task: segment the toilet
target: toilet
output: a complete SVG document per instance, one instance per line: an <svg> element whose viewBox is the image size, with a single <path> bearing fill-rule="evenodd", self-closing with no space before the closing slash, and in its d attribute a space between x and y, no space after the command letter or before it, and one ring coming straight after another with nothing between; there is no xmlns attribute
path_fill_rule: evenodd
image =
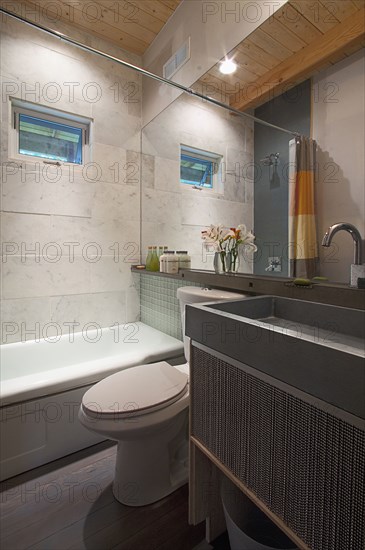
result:
<svg viewBox="0 0 365 550"><path fill-rule="evenodd" d="M79 420L88 429L105 437L118 442L115 475L113 485L113 494L118 501L129 506L143 506L157 501L171 493L188 481L188 440L189 364L173 366L164 361L136 366L123 370L104 379L92 387L84 394L79 412ZM243 294L190 286L185 286L177 290L180 307L183 332L185 327L185 305L194 303L227 301L244 298ZM189 338L184 335L185 359L189 361Z"/></svg>

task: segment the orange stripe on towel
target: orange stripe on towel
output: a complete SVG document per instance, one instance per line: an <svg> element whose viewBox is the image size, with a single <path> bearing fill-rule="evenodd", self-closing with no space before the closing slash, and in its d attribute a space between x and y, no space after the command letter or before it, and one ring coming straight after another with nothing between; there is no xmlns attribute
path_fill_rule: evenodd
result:
<svg viewBox="0 0 365 550"><path fill-rule="evenodd" d="M297 183L295 193L295 215L314 215L314 194L313 175L313 171L300 171L297 175Z"/></svg>
<svg viewBox="0 0 365 550"><path fill-rule="evenodd" d="M291 219L292 227L291 242L291 246L289 250L289 257L295 259L305 259L316 258L318 254L315 220L314 216L310 215L301 215Z"/></svg>

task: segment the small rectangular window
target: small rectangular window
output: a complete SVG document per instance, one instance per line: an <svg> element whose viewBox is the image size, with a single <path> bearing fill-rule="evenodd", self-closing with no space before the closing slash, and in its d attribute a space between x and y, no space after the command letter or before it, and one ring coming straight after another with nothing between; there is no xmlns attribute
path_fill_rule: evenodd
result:
<svg viewBox="0 0 365 550"><path fill-rule="evenodd" d="M199 189L214 190L217 186L217 179L221 158L220 156L213 153L181 145L180 150L180 182L183 184L190 185Z"/></svg>
<svg viewBox="0 0 365 550"><path fill-rule="evenodd" d="M213 165L214 165L213 161L200 159L192 155L182 154L181 157L181 183L192 185L198 185L205 188L212 188L213 176L214 170Z"/></svg>
<svg viewBox="0 0 365 550"><path fill-rule="evenodd" d="M82 164L82 129L54 122L48 121L44 119L20 114L19 117L19 153L27 155L34 156L76 164Z"/></svg>
<svg viewBox="0 0 365 550"><path fill-rule="evenodd" d="M40 158L61 163L67 163L81 165L87 161L90 129L90 120L38 105L28 104L19 100L12 100L12 108L14 125L12 131L11 156L23 159L23 156Z"/></svg>

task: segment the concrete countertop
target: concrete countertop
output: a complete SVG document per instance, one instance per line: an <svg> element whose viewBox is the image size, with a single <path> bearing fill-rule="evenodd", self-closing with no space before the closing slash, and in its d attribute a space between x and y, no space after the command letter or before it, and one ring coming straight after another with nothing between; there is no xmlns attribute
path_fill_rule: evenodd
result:
<svg viewBox="0 0 365 550"><path fill-rule="evenodd" d="M283 277L263 276L257 276L253 274L217 274L213 271L205 270L184 269L180 270L178 274L174 275L137 269L132 266L132 272L146 274L149 276L167 277L179 280L185 280L199 284L226 289L239 291L256 295L273 295L341 306L360 309L365 309L365 290L351 287L348 285L337 283L326 283L322 282L303 287L299 286L293 284L293 279Z"/></svg>

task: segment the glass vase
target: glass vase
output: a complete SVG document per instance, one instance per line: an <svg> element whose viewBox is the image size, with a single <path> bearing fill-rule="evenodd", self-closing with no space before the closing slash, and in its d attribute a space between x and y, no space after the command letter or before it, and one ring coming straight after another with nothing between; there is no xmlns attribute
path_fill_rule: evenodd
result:
<svg viewBox="0 0 365 550"><path fill-rule="evenodd" d="M237 273L239 268L240 260L239 256L238 249L237 250L233 250L227 253L226 256L226 272L229 273Z"/></svg>
<svg viewBox="0 0 365 550"><path fill-rule="evenodd" d="M227 268L226 261L226 254L223 250L222 252L217 252L214 254L213 265L215 273L218 274L226 273Z"/></svg>

